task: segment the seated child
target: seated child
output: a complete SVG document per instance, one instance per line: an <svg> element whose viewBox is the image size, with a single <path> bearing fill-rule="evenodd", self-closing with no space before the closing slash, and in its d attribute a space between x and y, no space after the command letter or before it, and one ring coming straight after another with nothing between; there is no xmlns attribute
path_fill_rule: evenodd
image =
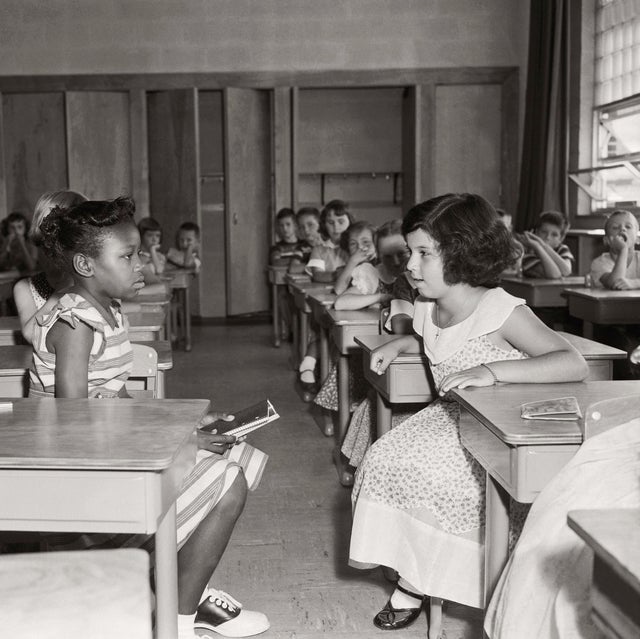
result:
<svg viewBox="0 0 640 639"><path fill-rule="evenodd" d="M12 212L2 220L1 228L2 242L0 249L0 271L17 270L21 272L35 271L37 264L37 250L28 237L30 225L26 217L21 212Z"/></svg>
<svg viewBox="0 0 640 639"><path fill-rule="evenodd" d="M377 235L374 227L367 222L356 222L350 226L344 235L350 256L344 269L339 275L336 287L343 282L342 278L345 273L350 275L350 286L337 296L334 306L336 310L357 310L377 304L385 305L390 302L395 281L402 276L408 255L405 241L401 233L401 220L394 220L385 223ZM337 372L334 364L314 401L323 408L334 411L338 410L337 391ZM367 391L363 376L354 375L352 382L354 399L358 402ZM381 261L374 266L372 260L377 261L378 254Z"/></svg>
<svg viewBox="0 0 640 639"><path fill-rule="evenodd" d="M176 234L176 246L169 249L166 258L168 263L173 266L179 268L193 268L195 273L200 273L201 261L199 257L200 241L200 228L196 223L187 221L181 224Z"/></svg>
<svg viewBox="0 0 640 639"><path fill-rule="evenodd" d="M628 211L619 209L613 212L607 219L604 226L604 244L609 250L593 260L590 271L592 286L596 288L604 288L615 290L640 289L640 252L633 249L638 238L639 226L636 217ZM614 379L640 378L640 368L638 367L637 346L640 339L640 328L636 325L608 325L606 326L596 326L596 339L610 345L622 349L631 354L630 361L614 361Z"/></svg>
<svg viewBox="0 0 640 639"><path fill-rule="evenodd" d="M568 229L568 224L564 215L556 211L547 211L540 214L534 233L527 231L520 237L527 250L522 258L522 269L524 277L555 279L571 275L574 258L568 246L562 243Z"/></svg>
<svg viewBox="0 0 640 639"><path fill-rule="evenodd" d="M605 222L604 229L604 244L609 250L593 260L591 267L591 281L593 287L620 290L640 288L640 251L633 250L638 238L639 226L636 217L628 211L618 209L612 213Z"/></svg>
<svg viewBox="0 0 640 639"><path fill-rule="evenodd" d="M336 280L338 270L346 264L347 256L345 251L340 245L340 239L342 234L354 221L346 203L341 200L332 200L323 208L320 218L320 228L324 241L321 245L316 245L313 249L306 269L314 281L331 283Z"/></svg>
<svg viewBox="0 0 640 639"><path fill-rule="evenodd" d="M303 207L297 212L296 216L298 235L302 242L302 260L293 259L289 268L289 272L303 272L310 258L311 253L315 248L325 245L320 230L320 213L316 207ZM313 398L311 394L316 392L316 368L319 348L317 335L312 328L309 338L309 342L306 349L306 353L299 366L299 378L300 384L305 393L305 401L309 401Z"/></svg>
<svg viewBox="0 0 640 639"><path fill-rule="evenodd" d="M162 238L162 230L158 221L151 217L145 217L140 220L138 225L141 241L140 257L143 265L143 273L145 284L153 284L161 282L160 276L164 272L166 265L166 256L160 250Z"/></svg>
<svg viewBox="0 0 640 639"><path fill-rule="evenodd" d="M128 397L125 384L131 369L132 350L118 300L135 295L143 287L142 264L139 258L140 236L133 219L134 205L130 198L119 198L113 201L89 201L68 209L54 209L41 225L43 250L73 281L54 309L38 318L34 334L30 397L89 398L97 402L102 398ZM266 461L264 454L243 443L238 445L235 437L197 430L198 451L195 469L185 478L177 499L178 639L196 639L195 628L230 637L250 636L265 631L270 625L264 614L246 610L225 592L208 588L208 583L222 555L245 502L247 487L257 485ZM133 546L149 548L149 538L143 535L66 534L46 536L49 544L58 548L77 549L99 546ZM229 417L209 413L202 424Z"/></svg>
<svg viewBox="0 0 640 639"><path fill-rule="evenodd" d="M288 208L283 208L276 214L276 231L279 238L278 242L271 247L269 261L270 265L277 266L290 266L293 261L301 262L304 258L303 245L307 243L298 239L298 231L296 219L296 215L292 209ZM310 252L310 248L306 251L307 257Z"/></svg>

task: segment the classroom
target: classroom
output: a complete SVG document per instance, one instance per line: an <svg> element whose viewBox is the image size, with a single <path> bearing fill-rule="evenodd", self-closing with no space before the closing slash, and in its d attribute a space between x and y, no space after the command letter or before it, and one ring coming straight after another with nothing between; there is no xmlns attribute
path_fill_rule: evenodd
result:
<svg viewBox="0 0 640 639"><path fill-rule="evenodd" d="M18 639L182 639L230 637L372 639L390 634L399 639L591 639L640 637L640 428L640 0L206 0L0 0L0 516L0 635Z"/></svg>

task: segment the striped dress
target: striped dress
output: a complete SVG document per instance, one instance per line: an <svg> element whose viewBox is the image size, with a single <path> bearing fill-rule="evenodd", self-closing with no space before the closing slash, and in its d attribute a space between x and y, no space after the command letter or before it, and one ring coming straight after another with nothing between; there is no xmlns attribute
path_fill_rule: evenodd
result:
<svg viewBox="0 0 640 639"><path fill-rule="evenodd" d="M35 329L33 361L30 373L31 382L30 397L53 397L55 387L55 355L46 349L46 335L58 320L65 321L75 328L81 321L95 330L89 363L89 398L116 397L125 384L131 369L132 351L127 332L127 322L116 302L111 308L117 326L112 329L95 307L78 294L65 294L50 314L39 318ZM242 442L221 455L204 450L198 450L195 468L184 481L176 502L178 550L182 547L199 524L223 498L240 472L244 471L249 490L254 490L258 485L268 458L266 454ZM152 539L144 535L125 535L99 534L83 535L46 535L49 546L59 549L110 547L152 547Z"/></svg>

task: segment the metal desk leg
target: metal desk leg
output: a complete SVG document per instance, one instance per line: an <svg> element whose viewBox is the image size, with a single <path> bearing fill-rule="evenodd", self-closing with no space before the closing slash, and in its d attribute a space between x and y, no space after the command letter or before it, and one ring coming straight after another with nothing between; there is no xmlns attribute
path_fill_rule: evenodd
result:
<svg viewBox="0 0 640 639"><path fill-rule="evenodd" d="M320 379L322 385L324 383L329 373L329 343L327 330L321 326L319 330L320 334Z"/></svg>
<svg viewBox="0 0 640 639"><path fill-rule="evenodd" d="M309 318L308 314L301 310L299 317L300 317L300 329L299 333L300 345L300 362L304 359L307 350L309 339Z"/></svg>
<svg viewBox="0 0 640 639"><path fill-rule="evenodd" d="M376 413L377 435L378 439L386 433L390 431L392 426L392 410L391 405L387 403L380 393L376 393Z"/></svg>
<svg viewBox="0 0 640 639"><path fill-rule="evenodd" d="M192 347L191 340L191 325L190 304L190 300L189 285L183 289L184 301L184 313L185 347L185 351L190 352Z"/></svg>
<svg viewBox="0 0 640 639"><path fill-rule="evenodd" d="M338 428L336 434L336 445L341 446L347 430L349 422L349 407L350 403L349 392L349 355L341 353L338 362L337 378L338 382Z"/></svg>
<svg viewBox="0 0 640 639"><path fill-rule="evenodd" d="M162 399L166 398L166 389L165 372L158 369L157 373L156 382L157 386L156 391L156 395L158 399Z"/></svg>
<svg viewBox="0 0 640 639"><path fill-rule="evenodd" d="M156 599L156 639L174 639L177 635L178 593L177 582L177 547L176 524L176 510L175 503L173 503L159 524L155 538Z"/></svg>
<svg viewBox="0 0 640 639"><path fill-rule="evenodd" d="M485 608L488 604L508 558L509 508L509 497L501 486L487 474L486 479L486 507L484 589Z"/></svg>
<svg viewBox="0 0 640 639"><path fill-rule="evenodd" d="M594 327L593 323L585 320L583 320L583 337L587 339L593 339Z"/></svg>
<svg viewBox="0 0 640 639"><path fill-rule="evenodd" d="M274 281L272 284L272 303L273 307L272 316L273 327L274 337L274 346L279 348L280 344L280 331L279 322L280 324L279 313L278 286Z"/></svg>

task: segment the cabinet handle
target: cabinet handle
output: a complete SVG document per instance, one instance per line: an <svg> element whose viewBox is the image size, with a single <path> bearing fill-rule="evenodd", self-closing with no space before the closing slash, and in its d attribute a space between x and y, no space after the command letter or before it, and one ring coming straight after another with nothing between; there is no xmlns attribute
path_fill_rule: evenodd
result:
<svg viewBox="0 0 640 639"><path fill-rule="evenodd" d="M234 225L237 225L238 223L238 216L235 212L232 217L232 221Z"/></svg>

